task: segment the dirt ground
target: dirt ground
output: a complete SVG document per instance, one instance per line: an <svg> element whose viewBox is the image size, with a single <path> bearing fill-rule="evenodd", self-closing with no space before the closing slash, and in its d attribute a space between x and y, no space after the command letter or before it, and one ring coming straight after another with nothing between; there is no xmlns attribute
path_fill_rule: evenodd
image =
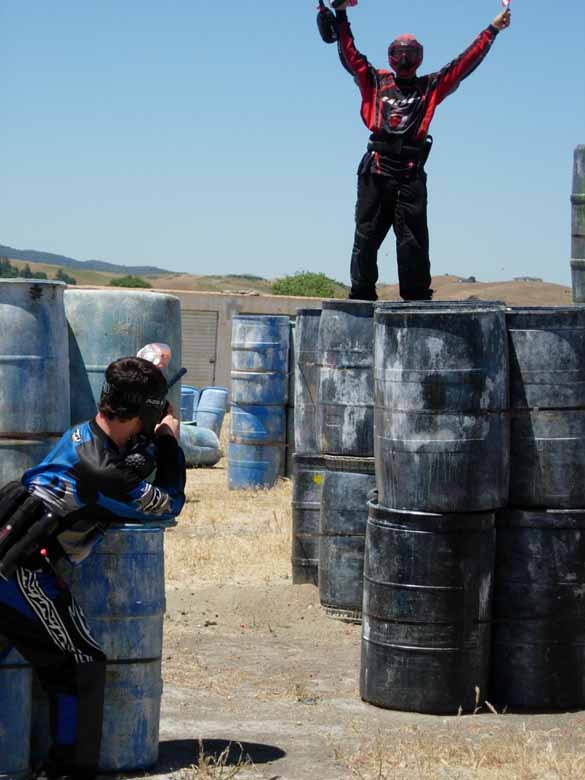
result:
<svg viewBox="0 0 585 780"><path fill-rule="evenodd" d="M190 471L188 502L177 527L166 535L167 603L160 765L140 777L152 778L238 780L494 780L582 780L585 776L585 713L533 714L498 714L480 699L477 715L437 717L387 711L362 703L358 694L360 627L326 617L320 608L317 590L310 586L292 586L290 574L291 482L285 479L271 491L228 491L225 458L215 468Z"/></svg>

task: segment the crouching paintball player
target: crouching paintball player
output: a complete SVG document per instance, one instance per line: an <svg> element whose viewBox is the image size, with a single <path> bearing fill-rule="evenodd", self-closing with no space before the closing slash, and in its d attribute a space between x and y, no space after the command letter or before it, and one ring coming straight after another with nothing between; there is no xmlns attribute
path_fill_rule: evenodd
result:
<svg viewBox="0 0 585 780"><path fill-rule="evenodd" d="M423 47L412 34L400 35L390 44L388 54L391 71L376 69L356 48L345 8L356 2L333 2L336 17L321 3L318 20L323 41L337 44L342 64L353 77L361 93L361 117L371 133L367 151L359 164L355 235L350 267L351 281L350 299L377 300L376 283L378 279L377 253L391 227L395 231L400 294L404 300L428 300L432 299L427 218L427 194L425 165L432 143L429 128L437 107L484 59L499 32L510 25L510 8L501 12L462 54L439 71L423 76L416 74L423 61Z"/></svg>
<svg viewBox="0 0 585 780"><path fill-rule="evenodd" d="M41 683L49 694L52 745L48 762L35 770L34 777L49 780L90 780L96 774L100 749L106 658L91 634L79 607L66 585L56 574L52 566L64 557L76 564L85 558L111 524L123 518L140 522L170 520L180 513L184 504L185 462L179 443L179 423L166 401L168 386L162 371L152 363L136 356L117 360L108 366L96 418L70 428L40 465L25 472L20 482L12 482L0 489L0 643L5 653L13 645L34 667ZM147 481L156 468L155 481Z"/></svg>

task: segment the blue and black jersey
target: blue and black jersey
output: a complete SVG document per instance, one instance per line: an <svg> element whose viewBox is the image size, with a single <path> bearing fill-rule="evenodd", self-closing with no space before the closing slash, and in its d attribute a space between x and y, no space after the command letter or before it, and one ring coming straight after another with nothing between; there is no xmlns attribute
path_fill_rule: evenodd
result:
<svg viewBox="0 0 585 780"><path fill-rule="evenodd" d="M122 518L141 522L170 520L180 513L184 505L185 463L183 452L173 437L169 435L156 437L152 440L139 440L125 450L121 450L93 420L75 426L65 433L49 455L37 466L24 473L22 483L31 493L41 499L47 507L63 518L63 529L57 538L59 545L72 562L79 562L85 558L110 524ZM147 478L156 468L156 478L152 482Z"/></svg>

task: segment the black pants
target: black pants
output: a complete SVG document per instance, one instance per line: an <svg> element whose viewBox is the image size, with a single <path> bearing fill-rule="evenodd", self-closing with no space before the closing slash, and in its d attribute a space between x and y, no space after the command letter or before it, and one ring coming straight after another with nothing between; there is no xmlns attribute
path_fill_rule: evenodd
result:
<svg viewBox="0 0 585 780"><path fill-rule="evenodd" d="M400 294L404 300L430 300L432 296L429 253L429 239L427 221L427 201L426 174L422 170L414 173L410 179L365 172L358 175L358 195L356 209L356 229L351 262L351 286L350 299L377 300L376 283L378 279L377 253L392 225L396 236L396 241Z"/></svg>
<svg viewBox="0 0 585 780"><path fill-rule="evenodd" d="M66 586L51 572L20 567L8 580L0 579L0 658L12 645L33 666L42 685L49 694L52 744L49 761L56 770L86 778L95 775L98 765L102 727L106 658L88 630L83 614Z"/></svg>

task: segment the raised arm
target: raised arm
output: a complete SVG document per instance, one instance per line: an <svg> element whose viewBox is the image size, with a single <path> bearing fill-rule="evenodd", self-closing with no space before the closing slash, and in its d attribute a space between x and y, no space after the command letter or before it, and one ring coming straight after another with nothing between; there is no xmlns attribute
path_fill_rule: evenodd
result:
<svg viewBox="0 0 585 780"><path fill-rule="evenodd" d="M439 73L439 80L436 95L436 101L437 105L458 88L459 84L476 69L486 56L493 43L498 32L510 26L511 17L510 10L506 9L496 17L493 21L462 54L442 69Z"/></svg>
<svg viewBox="0 0 585 780"><path fill-rule="evenodd" d="M336 10L338 38L338 49L341 62L344 67L354 78L363 96L367 95L374 85L376 72L365 56L357 50L347 15L344 5Z"/></svg>

